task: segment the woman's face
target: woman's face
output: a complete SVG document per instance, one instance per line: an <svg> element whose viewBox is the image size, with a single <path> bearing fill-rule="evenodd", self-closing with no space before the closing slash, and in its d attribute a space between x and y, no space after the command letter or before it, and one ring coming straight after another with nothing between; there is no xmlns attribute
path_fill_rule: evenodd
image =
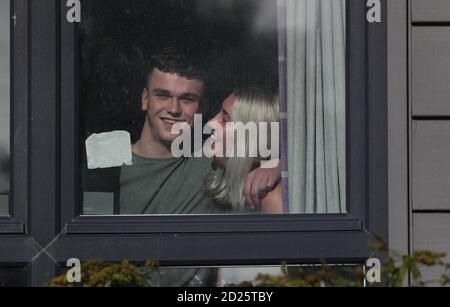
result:
<svg viewBox="0 0 450 307"><path fill-rule="evenodd" d="M227 128L227 123L231 122L231 116L235 102L237 98L233 93L225 100L223 104L222 109L217 115L207 123L214 129L212 135L213 142L211 145L212 153L216 161L222 165L225 165L227 160L226 155L227 150L226 145L227 136L229 137L232 132ZM216 129L220 126L221 129Z"/></svg>

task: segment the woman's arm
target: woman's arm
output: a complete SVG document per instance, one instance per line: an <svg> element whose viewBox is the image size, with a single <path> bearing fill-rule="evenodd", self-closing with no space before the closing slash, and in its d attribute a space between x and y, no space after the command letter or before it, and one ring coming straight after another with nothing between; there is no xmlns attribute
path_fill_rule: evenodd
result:
<svg viewBox="0 0 450 307"><path fill-rule="evenodd" d="M265 214L282 214L283 212L283 206L282 189L281 184L278 184L272 191L268 193L266 197L262 200L262 213Z"/></svg>

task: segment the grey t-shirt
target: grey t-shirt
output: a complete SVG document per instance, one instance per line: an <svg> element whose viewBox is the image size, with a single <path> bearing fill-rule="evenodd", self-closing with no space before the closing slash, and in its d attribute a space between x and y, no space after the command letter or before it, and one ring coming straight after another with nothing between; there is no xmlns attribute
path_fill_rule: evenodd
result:
<svg viewBox="0 0 450 307"><path fill-rule="evenodd" d="M122 166L120 178L120 214L221 214L226 213L226 208L216 203L208 194L206 190L205 183L206 177L212 169L212 160L204 158L174 158L160 159L144 158L137 155L133 154L133 166Z"/></svg>
<svg viewBox="0 0 450 307"><path fill-rule="evenodd" d="M120 178L120 214L224 214L227 210L215 202L207 193L205 186L206 175L212 170L212 160L204 158L183 158L151 159L138 156L133 154L133 166L122 167ZM216 270L204 268L200 269L183 268L185 269L161 269L159 273L153 273L151 278L155 286L182 287L195 287L210 286L210 282L215 279Z"/></svg>

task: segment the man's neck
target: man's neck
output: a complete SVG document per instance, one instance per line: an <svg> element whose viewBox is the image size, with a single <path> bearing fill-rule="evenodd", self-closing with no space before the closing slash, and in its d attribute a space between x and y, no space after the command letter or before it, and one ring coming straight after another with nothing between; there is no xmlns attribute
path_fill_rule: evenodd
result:
<svg viewBox="0 0 450 307"><path fill-rule="evenodd" d="M163 143L159 141L155 140L154 136L151 131L151 129L147 122L145 122L143 130L140 138L136 143L132 145L132 149L133 153L139 156L146 158L172 158L173 156L169 145Z"/></svg>

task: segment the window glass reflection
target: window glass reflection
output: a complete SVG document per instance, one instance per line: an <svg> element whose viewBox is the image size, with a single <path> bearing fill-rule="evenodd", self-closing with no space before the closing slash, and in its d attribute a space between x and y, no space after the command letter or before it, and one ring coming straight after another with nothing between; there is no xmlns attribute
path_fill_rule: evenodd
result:
<svg viewBox="0 0 450 307"><path fill-rule="evenodd" d="M346 212L346 151L345 0L302 1L288 0L285 14L281 14L275 0L172 0L168 1L120 0L84 0L82 8L82 18L79 31L80 120L82 215L197 214L270 214L293 213L309 214ZM280 101L279 79L287 91L287 101ZM279 54L279 42L286 43L286 54ZM287 75L279 78L279 71L287 63ZM286 23L286 33L279 25Z"/></svg>
<svg viewBox="0 0 450 307"><path fill-rule="evenodd" d="M83 152L83 214L224 214L283 213L283 201L280 184L281 171L278 167L262 168L261 163L271 160L279 164L279 131L277 6L273 0L254 1L221 0L212 2L205 0L165 1L119 0L111 1L83 1L83 18L80 31L81 71L80 101L82 114L80 135ZM248 185L248 190L258 198L253 204L245 204L245 181L253 171L258 171L258 181ZM227 129L234 122L250 123L255 126L243 128L243 135L236 134L234 141L225 141L234 134ZM229 156L228 148L236 144L235 152ZM258 144L258 136L265 139L265 144ZM273 181L266 192L269 179Z"/></svg>
<svg viewBox="0 0 450 307"><path fill-rule="evenodd" d="M97 260L93 260L82 264L82 267L91 273L83 275L80 286L95 287L111 287L125 286L146 287L150 286L155 287L261 287L313 287L336 286L364 286L364 266L355 264L306 265L268 266L224 266L220 267L214 266L192 267L159 267L154 262L142 263L130 263L126 261L119 263L107 263ZM73 285L63 278L56 278L47 285L54 287ZM64 268L61 276L66 276L67 272ZM121 278L123 274L127 275Z"/></svg>

